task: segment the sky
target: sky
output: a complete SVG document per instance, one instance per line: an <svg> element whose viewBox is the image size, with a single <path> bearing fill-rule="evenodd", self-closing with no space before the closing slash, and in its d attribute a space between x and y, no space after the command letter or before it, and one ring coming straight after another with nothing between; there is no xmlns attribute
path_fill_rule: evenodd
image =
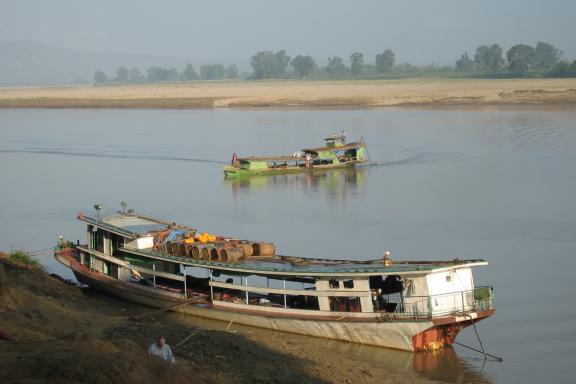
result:
<svg viewBox="0 0 576 384"><path fill-rule="evenodd" d="M290 55L309 54L321 62L334 55L347 57L354 51L363 52L367 61L386 48L394 50L398 62L451 64L466 50L472 55L478 45L497 42L505 49L518 42L534 45L539 41L550 42L563 50L566 58L576 58L576 0L487 0L479 1L455 0L355 0L296 0L288 1L260 0L226 0L212 1L174 0L153 1L143 0L0 0L0 41L33 41L60 47L100 52L132 54L148 54L204 60L231 59L246 60L257 51L285 49Z"/></svg>

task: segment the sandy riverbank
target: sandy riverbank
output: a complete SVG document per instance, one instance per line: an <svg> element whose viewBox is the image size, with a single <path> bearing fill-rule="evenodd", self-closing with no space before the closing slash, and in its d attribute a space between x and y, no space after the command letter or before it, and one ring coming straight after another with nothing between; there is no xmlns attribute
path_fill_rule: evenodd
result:
<svg viewBox="0 0 576 384"><path fill-rule="evenodd" d="M45 87L0 87L0 108L207 108L230 107L349 107L418 106L471 106L494 105L576 105L576 78L570 79L418 79L359 81L273 81L251 82L202 82L162 84L101 86Z"/></svg>
<svg viewBox="0 0 576 384"><path fill-rule="evenodd" d="M132 305L87 289L81 289L48 275L40 269L30 269L14 264L0 252L0 382L5 383L156 383L418 383L431 382L410 371L389 366L387 359L374 361L373 353L363 356L358 355L354 345L341 343L345 348L335 348L328 341L324 343L311 342L309 338L204 320L204 326L192 325L180 316L169 314L157 314L137 321L130 316L151 313L153 309ZM165 335L173 349L177 362L175 366L147 354L144 348L160 334ZM395 352L409 367L417 363L412 354ZM6 341L5 336L12 337L16 341Z"/></svg>

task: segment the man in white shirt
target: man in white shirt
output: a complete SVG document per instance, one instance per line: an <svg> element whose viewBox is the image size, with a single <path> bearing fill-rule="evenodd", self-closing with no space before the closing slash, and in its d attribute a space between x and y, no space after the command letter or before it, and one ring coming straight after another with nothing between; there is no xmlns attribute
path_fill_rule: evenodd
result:
<svg viewBox="0 0 576 384"><path fill-rule="evenodd" d="M160 336L157 342L151 344L148 350L148 354L160 357L174 364L175 364L175 359L171 350L170 346L166 344L166 340L164 336Z"/></svg>

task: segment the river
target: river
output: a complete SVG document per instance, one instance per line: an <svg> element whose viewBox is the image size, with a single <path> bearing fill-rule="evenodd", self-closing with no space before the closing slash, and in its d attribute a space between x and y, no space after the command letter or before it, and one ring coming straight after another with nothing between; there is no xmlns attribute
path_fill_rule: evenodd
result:
<svg viewBox="0 0 576 384"><path fill-rule="evenodd" d="M485 258L490 266L475 269L477 285L495 285L497 312L477 326L487 351L503 358L504 362L483 361L478 354L459 347L433 354L418 355L337 343L334 348L350 348L352 358L371 358L375 364L390 364L418 372L423 377L450 382L574 382L576 354L576 286L573 275L576 268L576 111L560 108L511 108L446 109L278 110L0 110L0 249L24 248L35 252L47 269L69 277L45 250L53 246L60 234L71 239L84 239L84 226L74 219L79 211L93 214L93 204L102 204L104 213L119 210L121 200L138 211L192 225L201 230L275 242L280 253L314 257L373 259L390 249L393 259L420 259ZM239 181L225 181L220 168L233 154L290 154L300 148L320 145L327 134L345 129L350 139L365 138L373 164L353 170L314 175L260 177ZM459 336L458 342L478 346L473 330L468 329Z"/></svg>

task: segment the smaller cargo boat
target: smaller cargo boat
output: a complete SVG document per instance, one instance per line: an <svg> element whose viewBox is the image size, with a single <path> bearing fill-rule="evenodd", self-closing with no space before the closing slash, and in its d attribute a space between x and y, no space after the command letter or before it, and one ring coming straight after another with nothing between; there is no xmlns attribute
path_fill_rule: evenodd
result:
<svg viewBox="0 0 576 384"><path fill-rule="evenodd" d="M263 175L284 173L307 172L316 172L355 166L357 164L366 163L368 159L368 155L365 142L362 138L358 142L346 143L346 136L344 132L340 134L334 135L327 137L325 146L305 149L296 152L291 156L256 156L237 158L234 153L230 166L222 166L226 178L256 175Z"/></svg>

